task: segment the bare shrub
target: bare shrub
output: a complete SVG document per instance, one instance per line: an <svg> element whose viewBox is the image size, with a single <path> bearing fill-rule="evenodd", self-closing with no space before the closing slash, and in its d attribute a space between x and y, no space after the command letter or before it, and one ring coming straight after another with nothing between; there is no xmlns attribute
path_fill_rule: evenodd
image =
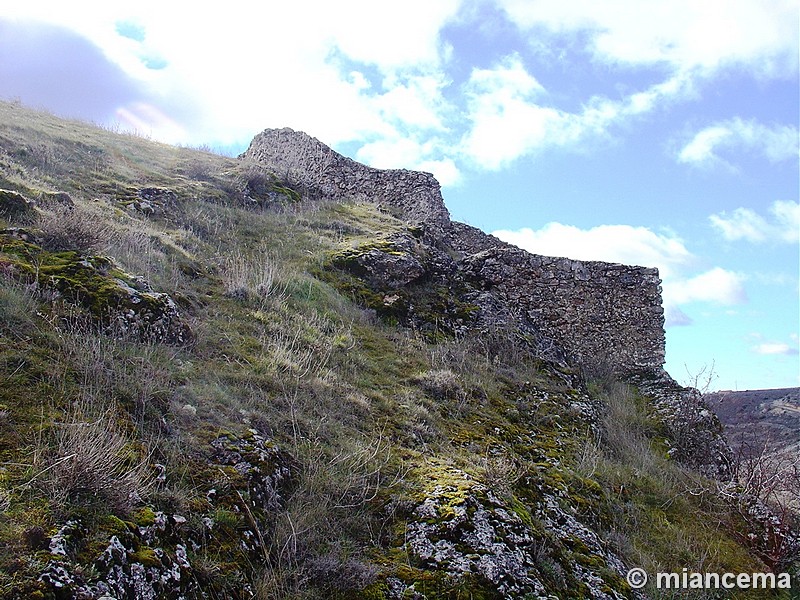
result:
<svg viewBox="0 0 800 600"><path fill-rule="evenodd" d="M126 512L151 488L155 481L148 463L148 456L117 423L112 412L107 411L98 415L87 403L78 403L69 410L63 422L56 424L52 450L46 454L43 483L56 505L89 500L99 501L120 512Z"/></svg>
<svg viewBox="0 0 800 600"><path fill-rule="evenodd" d="M524 472L521 463L507 452L501 449L493 451L488 450L482 461L482 475L483 483L498 496L506 498L511 497L514 487L521 478Z"/></svg>
<svg viewBox="0 0 800 600"><path fill-rule="evenodd" d="M748 435L743 434L737 442L738 448L733 460L732 469L733 479L719 491L737 510L738 514L747 525L748 537L742 541L753 546L763 560L775 570L785 570L800 558L800 455L798 451L800 444L781 449L775 449L771 440L755 431Z"/></svg>
<svg viewBox="0 0 800 600"><path fill-rule="evenodd" d="M111 234L111 230L108 222L99 212L79 207L55 207L50 210L42 212L39 222L41 243L45 249L53 251L74 251L85 254L97 251L107 242Z"/></svg>
<svg viewBox="0 0 800 600"><path fill-rule="evenodd" d="M254 256L247 256L238 251L225 259L221 267L221 275L226 294L231 297L246 300L264 301L274 294L280 294L277 284L278 270L273 260L265 253L259 253Z"/></svg>
<svg viewBox="0 0 800 600"><path fill-rule="evenodd" d="M154 240L152 233L142 228L126 227L119 225L110 230L108 245L108 251L128 272L143 275L149 277L166 258Z"/></svg>
<svg viewBox="0 0 800 600"><path fill-rule="evenodd" d="M799 445L783 449L776 449L769 437L742 434L738 442L738 448L733 465L734 479L742 488L744 493L752 496L767 504L800 514L800 454L798 454Z"/></svg>
<svg viewBox="0 0 800 600"><path fill-rule="evenodd" d="M391 444L380 434L374 438L355 438L332 455L324 451L322 443L311 439L302 439L295 450L303 462L296 487L274 525L268 565L258 586L256 597L265 599L290 598L316 598L324 591L332 592L334 583L338 593L361 589L375 580L377 571L345 549L338 547L338 541L354 534L364 535L369 528L366 505L376 497L378 490L390 488L403 475L398 471L389 474Z"/></svg>
<svg viewBox="0 0 800 600"><path fill-rule="evenodd" d="M423 389L434 398L438 400L451 400L464 401L466 394L457 375L448 369L428 371L418 376L417 380Z"/></svg>

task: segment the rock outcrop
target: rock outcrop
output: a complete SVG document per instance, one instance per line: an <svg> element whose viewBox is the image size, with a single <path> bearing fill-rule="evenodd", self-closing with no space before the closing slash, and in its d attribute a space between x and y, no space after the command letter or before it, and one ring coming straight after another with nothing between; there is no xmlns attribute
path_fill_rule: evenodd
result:
<svg viewBox="0 0 800 600"><path fill-rule="evenodd" d="M192 332L174 300L166 293L154 291L144 279L132 275L119 268L111 258L98 255L85 255L75 251L52 252L41 247L34 233L22 228L7 228L0 231L0 274L48 291L53 299L60 299L85 308L92 320L108 331L176 345L188 344L192 339Z"/></svg>

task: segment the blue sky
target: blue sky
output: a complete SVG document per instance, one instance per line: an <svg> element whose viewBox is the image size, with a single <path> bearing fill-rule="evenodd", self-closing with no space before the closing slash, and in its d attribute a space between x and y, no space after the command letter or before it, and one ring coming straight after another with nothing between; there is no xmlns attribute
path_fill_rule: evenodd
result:
<svg viewBox="0 0 800 600"><path fill-rule="evenodd" d="M178 144L210 146L232 154L243 150L254 134L268 126L302 129L349 156L377 167L422 169L436 174L452 216L537 253L659 267L667 317L667 370L684 384L713 364L713 390L800 386L798 248L800 233L798 122L798 51L800 4L781 0L586 0L415 0L393 4L366 0L214 3L210 9L185 2L28 2L0 8L0 97Z"/></svg>

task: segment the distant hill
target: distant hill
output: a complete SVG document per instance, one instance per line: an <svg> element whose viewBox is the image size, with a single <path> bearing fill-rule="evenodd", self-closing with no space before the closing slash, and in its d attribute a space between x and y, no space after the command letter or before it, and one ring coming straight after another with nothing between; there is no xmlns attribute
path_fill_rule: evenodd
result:
<svg viewBox="0 0 800 600"><path fill-rule="evenodd" d="M775 450L787 449L795 445L800 451L800 388L791 388L739 391L721 391L706 395L706 399L724 425L731 444L738 448L742 442L752 446L758 444L763 448L764 444Z"/></svg>

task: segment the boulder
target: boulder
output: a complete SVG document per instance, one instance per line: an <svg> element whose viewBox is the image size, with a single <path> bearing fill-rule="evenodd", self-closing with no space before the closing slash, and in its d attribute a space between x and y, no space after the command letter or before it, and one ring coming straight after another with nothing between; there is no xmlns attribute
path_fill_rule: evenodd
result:
<svg viewBox="0 0 800 600"><path fill-rule="evenodd" d="M0 189L0 217L9 220L18 221L22 221L31 219L34 213L33 203L18 192L10 190Z"/></svg>

